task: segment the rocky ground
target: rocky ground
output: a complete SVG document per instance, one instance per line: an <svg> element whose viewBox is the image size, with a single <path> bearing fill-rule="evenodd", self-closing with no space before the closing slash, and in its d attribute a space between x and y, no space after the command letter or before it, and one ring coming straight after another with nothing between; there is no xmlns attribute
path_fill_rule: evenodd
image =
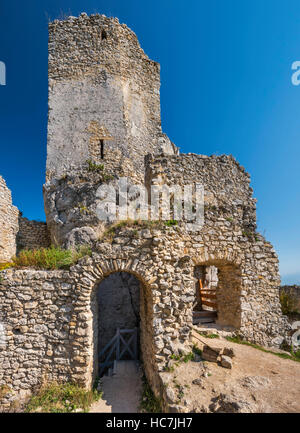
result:
<svg viewBox="0 0 300 433"><path fill-rule="evenodd" d="M203 350L205 344L217 348L225 348L230 356L225 357L223 364L226 365L226 361L232 364L232 368L223 368L219 362L202 361L197 355L195 361L183 362L174 362L173 371L164 373L168 384L168 397L172 403L182 406L186 412L272 413L295 413L300 412L300 363L287 359L283 359L273 354L263 352L255 348L230 342L223 337L213 339L204 337L197 332L193 330L193 343ZM208 358L212 355L208 352ZM233 358L232 351L226 349L233 349Z"/></svg>

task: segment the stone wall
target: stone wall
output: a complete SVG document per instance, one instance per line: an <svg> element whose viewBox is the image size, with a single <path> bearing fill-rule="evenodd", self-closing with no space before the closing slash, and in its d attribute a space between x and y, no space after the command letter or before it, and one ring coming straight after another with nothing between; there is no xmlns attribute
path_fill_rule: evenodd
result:
<svg viewBox="0 0 300 433"><path fill-rule="evenodd" d="M72 378L72 372L76 371L76 366L80 367L80 363L75 362L71 343L75 330L72 326L71 318L74 313L74 309L72 293L72 280L67 272L47 272L30 270L18 271L9 270L1 274L0 291L0 319L2 334L0 340L0 389L4 384L11 390L0 402L0 409L7 410L11 402L16 398L21 398L30 393L45 380L51 380L66 381Z"/></svg>
<svg viewBox="0 0 300 433"><path fill-rule="evenodd" d="M19 229L17 235L17 245L18 251L25 249L37 249L42 247L46 248L50 246L51 243L49 234L46 223L42 222L28 220L28 219L23 217L19 217Z"/></svg>
<svg viewBox="0 0 300 433"><path fill-rule="evenodd" d="M217 223L214 228L210 227L192 235L184 230L184 226L172 228L161 226L151 228L121 227L116 230L112 239L97 241L92 257L83 259L69 271L18 271L8 270L1 272L0 295L1 322L4 333L0 350L0 385L8 385L17 393L21 390L32 390L46 375L48 379L72 380L89 387L98 374L98 343L99 335L97 291L100 282L108 275L119 272L128 272L137 277L142 284L140 309L141 325L141 356L148 379L156 394L160 394L162 385L159 372L163 372L172 354L190 350L190 335L192 327L192 311L195 298L194 285L194 266L217 266L219 283L217 290L219 321L250 341L269 346L279 346L290 328L280 309L277 273L277 259L273 249L261 236L253 242L239 232L237 242L232 241L232 228L224 226L221 230ZM204 236L210 236L210 242L204 242ZM3 403L9 404L9 395Z"/></svg>
<svg viewBox="0 0 300 433"><path fill-rule="evenodd" d="M118 19L96 14L89 17L82 13L78 18L70 17L63 21L56 20L49 24L49 110L47 164L47 178L58 177L72 170L76 170L89 159L100 159L100 139L104 138L104 160L115 160L114 152L119 151L118 158L123 166L130 159L142 181L144 156L148 152L166 151L172 153L176 150L170 141L161 131L160 108L160 65L149 59L140 46L136 36L126 25L119 23Z"/></svg>
<svg viewBox="0 0 300 433"><path fill-rule="evenodd" d="M250 186L250 176L240 164L231 156L226 155L216 156L211 156L192 154L181 154L180 156L174 155L164 155L160 156L146 155L146 185L148 189L153 185L160 185L165 184L169 186L180 185L178 186L201 184L204 188L205 225L210 225L212 220L217 216L222 222L230 222L232 226L239 226L246 232L250 234L254 232L256 228L256 200L252 196L253 190Z"/></svg>
<svg viewBox="0 0 300 433"><path fill-rule="evenodd" d="M50 237L46 223L28 220L22 216L17 207L13 206L11 192L7 187L4 180L0 175L0 263L10 262L13 256L15 256L20 250L25 248L30 249L45 247L50 246Z"/></svg>
<svg viewBox="0 0 300 433"><path fill-rule="evenodd" d="M16 237L18 230L18 222L19 212L17 208L12 204L12 200L11 191L7 187L4 180L0 175L0 263L9 262L16 253Z"/></svg>
<svg viewBox="0 0 300 433"><path fill-rule="evenodd" d="M98 340L99 336L97 290L100 282L108 275L118 272L128 272L137 277L142 284L140 308L141 326L141 336L140 340L141 356L148 379L157 393L160 387L159 371L163 371L171 353L178 353L178 348L188 344L192 325L193 279L185 261L181 259L182 253L182 245L177 245L178 239L174 239L175 245L167 257L165 253L166 247L176 232L169 230L166 239L159 230L141 230L137 236L135 228L120 230L112 243L104 241L97 244L97 252L71 268L70 272L60 271L8 270L1 272L0 299L1 322L3 333L2 344L0 350L0 385L8 385L14 393L8 395L3 402L6 408L15 393L19 394L22 390L32 391L36 385L40 385L42 380L74 380L83 385L90 386L97 375L98 365Z"/></svg>
<svg viewBox="0 0 300 433"><path fill-rule="evenodd" d="M272 345L282 341L284 330L288 328L286 319L282 316L279 298L280 280L277 255L273 247L256 230L256 201L252 196L253 191L250 185L250 176L240 164L231 156L210 156L190 154L178 156L172 155L153 156L149 154L146 158L146 184L150 192L151 185L188 185L199 183L204 186L204 225L200 231L186 232L182 238L188 252L198 266L216 266L218 270L218 284L216 292L217 298L219 324L234 327L246 338L259 344ZM260 323L258 328L254 323Z"/></svg>

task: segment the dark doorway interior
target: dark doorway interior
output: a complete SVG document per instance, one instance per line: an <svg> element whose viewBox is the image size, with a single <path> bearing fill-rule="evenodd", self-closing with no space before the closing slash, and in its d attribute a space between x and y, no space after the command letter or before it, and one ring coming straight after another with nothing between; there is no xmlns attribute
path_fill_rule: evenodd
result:
<svg viewBox="0 0 300 433"><path fill-rule="evenodd" d="M103 350L116 334L118 329L122 330L129 329L139 328L140 324L140 283L138 279L131 274L124 272L117 272L110 275L99 284L97 291L98 317L98 354ZM122 359L131 359L130 352L126 352ZM105 360L106 353L99 360L100 363ZM126 339L127 335L122 334L123 338ZM112 359L116 355L112 353ZM130 333L127 337L130 338Z"/></svg>

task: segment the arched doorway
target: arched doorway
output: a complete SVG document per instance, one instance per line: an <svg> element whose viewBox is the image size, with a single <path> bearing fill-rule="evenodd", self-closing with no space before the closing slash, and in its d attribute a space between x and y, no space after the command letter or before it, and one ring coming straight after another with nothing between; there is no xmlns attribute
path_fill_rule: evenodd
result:
<svg viewBox="0 0 300 433"><path fill-rule="evenodd" d="M105 278L98 286L97 291L98 313L98 346L99 354L116 333L117 329L130 329L139 328L140 322L140 281L133 275L126 272L116 272Z"/></svg>
<svg viewBox="0 0 300 433"><path fill-rule="evenodd" d="M130 359L135 360L139 360L139 349L140 309L140 281L132 274L125 272L117 272L111 274L107 277L98 285L97 292L98 314L98 332L99 374L100 376L111 366L113 359L122 360Z"/></svg>
<svg viewBox="0 0 300 433"><path fill-rule="evenodd" d="M92 297L93 329L94 360L93 377L94 379L106 373L108 369L113 367L113 360L127 360L146 361L150 338L152 341L152 328L151 324L153 319L152 298L148 292L148 289L138 276L128 272L123 271L121 272L112 272L104 278L95 286Z"/></svg>

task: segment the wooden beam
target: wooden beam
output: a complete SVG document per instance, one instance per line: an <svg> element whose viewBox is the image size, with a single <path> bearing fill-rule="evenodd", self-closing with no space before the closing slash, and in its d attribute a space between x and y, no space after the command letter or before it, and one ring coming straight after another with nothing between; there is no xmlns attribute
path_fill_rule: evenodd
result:
<svg viewBox="0 0 300 433"><path fill-rule="evenodd" d="M217 305L217 304L212 302L206 301L202 301L202 305L208 306L216 309Z"/></svg>

